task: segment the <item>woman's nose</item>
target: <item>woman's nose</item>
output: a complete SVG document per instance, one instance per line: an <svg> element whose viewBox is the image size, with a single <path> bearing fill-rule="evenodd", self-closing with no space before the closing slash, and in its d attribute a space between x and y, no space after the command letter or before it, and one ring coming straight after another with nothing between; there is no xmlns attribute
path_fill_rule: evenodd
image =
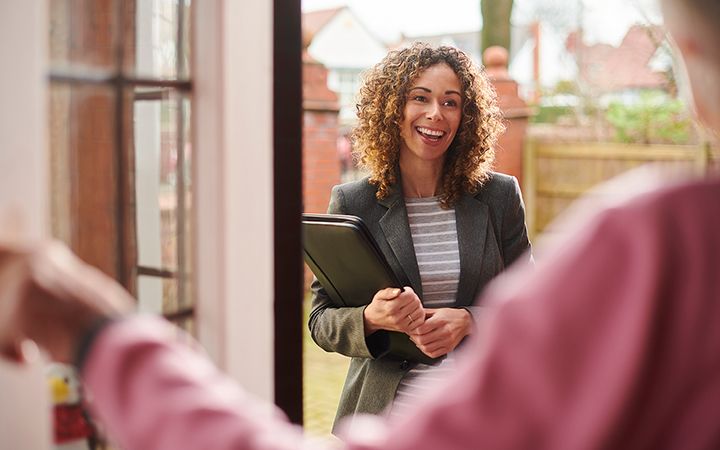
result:
<svg viewBox="0 0 720 450"><path fill-rule="evenodd" d="M438 102L429 102L426 112L427 119L438 120L442 117L442 114L440 106Z"/></svg>

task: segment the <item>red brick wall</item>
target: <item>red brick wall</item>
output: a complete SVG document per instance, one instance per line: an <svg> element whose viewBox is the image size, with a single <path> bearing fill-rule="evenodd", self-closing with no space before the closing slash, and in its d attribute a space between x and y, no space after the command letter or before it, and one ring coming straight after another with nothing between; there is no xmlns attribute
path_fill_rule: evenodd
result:
<svg viewBox="0 0 720 450"><path fill-rule="evenodd" d="M306 52L303 56L303 165L302 169L303 181L303 212L326 213L332 187L340 182L340 163L337 150L338 126L338 110L337 95L327 87L327 68L312 60ZM305 267L305 285L308 289L312 278L310 270Z"/></svg>
<svg viewBox="0 0 720 450"><path fill-rule="evenodd" d="M339 108L336 94L327 88L327 70L323 65L313 60L306 52L303 56L303 103L304 109L303 122L303 193L304 211L317 213L326 212L330 194L331 188L340 182L340 164L337 153L338 123L338 114Z"/></svg>
<svg viewBox="0 0 720 450"><path fill-rule="evenodd" d="M303 137L303 199L305 212L324 213L327 209L331 188L340 182L340 164L337 153L336 144L338 133L338 111L312 111L304 110Z"/></svg>
<svg viewBox="0 0 720 450"><path fill-rule="evenodd" d="M521 186L523 182L523 152L528 121L528 117L506 117L505 121L506 129L505 133L499 138L496 148L496 156L494 170L511 175L515 176L518 180Z"/></svg>
<svg viewBox="0 0 720 450"><path fill-rule="evenodd" d="M505 117L506 132L500 138L496 148L495 170L504 173L517 177L521 187L523 180L523 155L525 138L530 112L525 102L519 97L517 83L509 77L507 69L508 56L506 50L500 47L491 47L486 50L483 57L487 72L497 92L499 105Z"/></svg>

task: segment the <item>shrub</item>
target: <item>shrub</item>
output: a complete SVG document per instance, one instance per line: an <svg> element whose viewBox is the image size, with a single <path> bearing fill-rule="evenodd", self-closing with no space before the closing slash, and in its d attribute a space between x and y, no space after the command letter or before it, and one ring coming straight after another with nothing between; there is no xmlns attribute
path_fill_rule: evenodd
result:
<svg viewBox="0 0 720 450"><path fill-rule="evenodd" d="M531 118L531 123L556 123L559 117L570 116L574 115L574 108L570 106L537 106L535 112L535 113Z"/></svg>
<svg viewBox="0 0 720 450"><path fill-rule="evenodd" d="M647 91L640 94L637 101L629 104L618 102L613 102L609 105L606 116L607 120L614 127L616 139L621 142L632 143L667 143L678 144L687 143L690 138L692 130L692 122L684 104L681 100L669 98L666 93L655 91Z"/></svg>

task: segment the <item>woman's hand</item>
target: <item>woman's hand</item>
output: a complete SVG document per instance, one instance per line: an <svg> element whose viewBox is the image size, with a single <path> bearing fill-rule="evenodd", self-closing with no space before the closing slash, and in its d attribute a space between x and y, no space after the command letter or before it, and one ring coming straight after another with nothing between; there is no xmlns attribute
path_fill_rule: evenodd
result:
<svg viewBox="0 0 720 450"><path fill-rule="evenodd" d="M470 314L466 309L456 308L440 308L438 309L425 309L426 314L424 324L415 328L413 332L409 333L411 338L422 352L433 358L444 355L454 350L464 337L470 334L472 329L472 318Z"/></svg>
<svg viewBox="0 0 720 450"><path fill-rule="evenodd" d="M378 330L400 331L408 334L424 323L425 313L421 301L410 287L405 287L403 292L397 288L388 288L378 291L371 302L364 310L365 336L367 336Z"/></svg>

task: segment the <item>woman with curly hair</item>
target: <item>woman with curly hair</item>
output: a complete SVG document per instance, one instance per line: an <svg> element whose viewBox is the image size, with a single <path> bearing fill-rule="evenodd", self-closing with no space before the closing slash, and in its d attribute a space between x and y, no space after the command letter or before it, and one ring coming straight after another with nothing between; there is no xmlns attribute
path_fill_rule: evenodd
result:
<svg viewBox="0 0 720 450"><path fill-rule="evenodd" d="M328 213L357 215L364 220L391 267L405 286L381 290L363 307L336 307L316 279L313 284L313 301L309 324L313 339L322 349L352 357L335 420L357 413L380 413L392 405L392 413L400 412L421 386L419 375L432 371L436 376L452 367L452 351L473 331L474 298L491 279L518 259L531 261L522 200L516 178L491 172L497 138L504 128L495 93L486 75L459 49L444 46L435 48L420 43L391 52L364 75L357 108L358 124L353 133L354 149L361 163L371 174L365 179L333 187ZM429 365L387 356L388 331L406 332L421 351L440 362Z"/></svg>

